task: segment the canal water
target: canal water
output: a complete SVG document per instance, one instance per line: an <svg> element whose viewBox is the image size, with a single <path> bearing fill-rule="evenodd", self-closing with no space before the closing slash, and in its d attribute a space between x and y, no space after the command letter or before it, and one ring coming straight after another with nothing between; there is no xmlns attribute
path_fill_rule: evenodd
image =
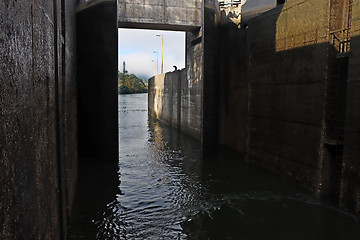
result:
<svg viewBox="0 0 360 240"><path fill-rule="evenodd" d="M147 103L147 94L119 95L119 112L120 150L118 178L110 180L109 173L114 172L115 165L92 166L90 171L94 174L80 173L80 184L75 202L71 225L69 230L71 239L241 239L245 240L258 239L297 239L305 240L360 239L360 222L357 217L340 210L331 204L316 199L302 189L281 180L277 177L244 163L242 155L226 150L221 150L217 156L200 161L200 143L195 139L148 118Z"/></svg>

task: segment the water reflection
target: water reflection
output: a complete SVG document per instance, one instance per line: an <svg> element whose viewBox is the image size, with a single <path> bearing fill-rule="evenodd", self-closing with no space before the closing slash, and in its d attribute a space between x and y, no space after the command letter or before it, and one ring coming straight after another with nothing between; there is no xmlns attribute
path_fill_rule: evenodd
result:
<svg viewBox="0 0 360 240"><path fill-rule="evenodd" d="M120 172L120 191L114 193L114 200L107 205L105 211L100 207L97 215L90 216L97 229L96 238L101 239L359 239L360 235L359 220L354 216L341 211L330 205L315 199L301 190L271 175L245 164L239 154L225 150L221 151L210 161L200 161L200 143L188 136L148 118L147 111L147 94L142 94L120 96L119 101L120 156L119 160ZM94 237L88 235L86 239Z"/></svg>

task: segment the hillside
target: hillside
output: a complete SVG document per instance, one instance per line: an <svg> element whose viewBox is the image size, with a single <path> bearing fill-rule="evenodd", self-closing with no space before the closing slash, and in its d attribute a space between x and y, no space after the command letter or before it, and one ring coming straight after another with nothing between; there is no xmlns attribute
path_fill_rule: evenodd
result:
<svg viewBox="0 0 360 240"><path fill-rule="evenodd" d="M148 90L147 85L143 80L138 78L133 74L126 74L118 72L118 90L119 94L123 94L142 93L147 93Z"/></svg>

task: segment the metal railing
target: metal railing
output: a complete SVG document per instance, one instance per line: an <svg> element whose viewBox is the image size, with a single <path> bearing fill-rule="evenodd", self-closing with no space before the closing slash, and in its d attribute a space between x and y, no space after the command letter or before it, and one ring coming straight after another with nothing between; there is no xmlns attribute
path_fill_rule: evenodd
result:
<svg viewBox="0 0 360 240"><path fill-rule="evenodd" d="M219 1L219 6L227 6L231 5L229 6L237 5L241 4L242 1L238 0L240 1Z"/></svg>
<svg viewBox="0 0 360 240"><path fill-rule="evenodd" d="M350 29L348 28L346 29L344 29L336 31L330 33L332 39L332 43L335 49L338 53L346 53L350 51L350 37L351 39L350 33Z"/></svg>

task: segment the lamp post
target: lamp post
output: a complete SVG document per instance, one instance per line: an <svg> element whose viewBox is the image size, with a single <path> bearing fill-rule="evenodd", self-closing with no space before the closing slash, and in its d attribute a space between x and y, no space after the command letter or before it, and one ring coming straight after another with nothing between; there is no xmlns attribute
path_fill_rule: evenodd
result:
<svg viewBox="0 0 360 240"><path fill-rule="evenodd" d="M164 36L160 34L156 34L157 37L161 37L160 36L162 37L162 41L161 56L161 73L163 73L163 42Z"/></svg>
<svg viewBox="0 0 360 240"><path fill-rule="evenodd" d="M153 50L155 51L152 52L157 54L157 62L156 67L157 65L156 69L157 67L156 71L156 75L158 75L158 51Z"/></svg>

